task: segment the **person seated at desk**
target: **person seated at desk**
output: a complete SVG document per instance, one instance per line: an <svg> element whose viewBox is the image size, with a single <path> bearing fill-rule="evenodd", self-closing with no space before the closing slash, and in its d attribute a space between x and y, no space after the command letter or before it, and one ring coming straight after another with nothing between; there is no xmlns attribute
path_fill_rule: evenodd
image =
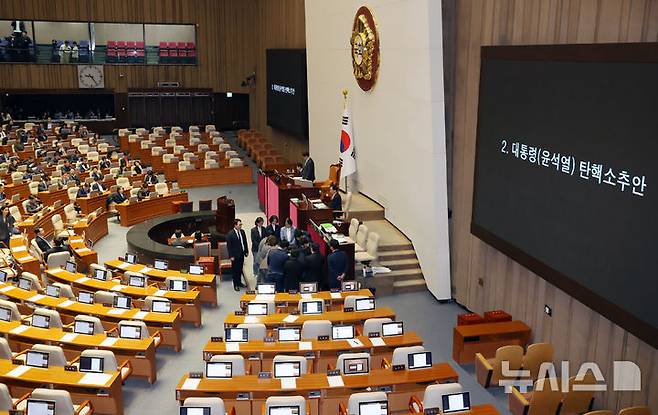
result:
<svg viewBox="0 0 658 415"><path fill-rule="evenodd" d="M307 180L314 181L316 177L315 178L314 162L310 155L308 151L304 151L302 154L304 160L302 165L301 172L301 178Z"/></svg>
<svg viewBox="0 0 658 415"><path fill-rule="evenodd" d="M172 240L171 245L174 247L180 247L182 248L187 246L188 244L183 233L181 229L176 229L174 233L171 237Z"/></svg>
<svg viewBox="0 0 658 415"><path fill-rule="evenodd" d="M72 171L73 169L71 165L69 160L66 160L62 166L61 168L62 172L68 173Z"/></svg>
<svg viewBox="0 0 658 415"><path fill-rule="evenodd" d="M44 176L41 176L41 178L39 182L38 183L38 190L39 192L43 192L48 191L50 185L49 183Z"/></svg>
<svg viewBox="0 0 658 415"><path fill-rule="evenodd" d="M138 175L142 173L143 172L143 168L138 160L134 160L136 161L133 161L131 171L132 175Z"/></svg>
<svg viewBox="0 0 658 415"><path fill-rule="evenodd" d="M110 194L107 199L107 206L108 210L113 210L115 204L119 204L124 202L127 200L124 194L124 191L122 187L117 187L117 188L116 192Z"/></svg>
<svg viewBox="0 0 658 415"><path fill-rule="evenodd" d="M303 271L303 265L300 261L300 250L295 249L290 252L290 254L284 265L284 288L286 292L292 289L298 289L300 280L301 282Z"/></svg>
<svg viewBox="0 0 658 415"><path fill-rule="evenodd" d="M39 199L34 195L30 195L26 204L26 212L30 214L34 214L40 211L43 207L43 206Z"/></svg>
<svg viewBox="0 0 658 415"><path fill-rule="evenodd" d="M295 229L292 222L291 218L287 218L285 222L285 226L281 228L280 233L280 241L286 240L290 245L296 245L295 234Z"/></svg>
<svg viewBox="0 0 658 415"><path fill-rule="evenodd" d="M268 272L267 270L266 282L276 284L276 292L283 292L285 287L284 280L284 268L285 264L288 259L288 252L289 244L287 240L282 240L276 248L271 249L267 256Z"/></svg>
<svg viewBox="0 0 658 415"><path fill-rule="evenodd" d="M52 249L52 245L43 237L43 228L37 226L34 230L36 243L43 254L51 249Z"/></svg>
<svg viewBox="0 0 658 415"><path fill-rule="evenodd" d="M280 241L280 231L281 227L279 225L279 219L277 215L272 215L269 219L269 224L266 228L266 231L268 235L270 235L274 236L277 240L277 242Z"/></svg>
<svg viewBox="0 0 658 415"><path fill-rule="evenodd" d="M4 190L4 185L0 183L0 201L2 201L6 200L6 196Z"/></svg>
<svg viewBox="0 0 658 415"><path fill-rule="evenodd" d="M331 253L327 256L328 270L328 282L330 288L340 288L343 280L347 272L349 263L348 258L345 252L339 250L340 245L337 239L331 239L330 246Z"/></svg>
<svg viewBox="0 0 658 415"><path fill-rule="evenodd" d="M89 170L90 168L89 163L88 165L87 161L83 160L84 161L79 162L77 166L78 171L82 173L83 173Z"/></svg>
<svg viewBox="0 0 658 415"><path fill-rule="evenodd" d="M304 258L304 272L302 278L304 282L317 282L319 287L325 287L325 259L321 253L319 244L314 242L310 244L310 251L311 253Z"/></svg>
<svg viewBox="0 0 658 415"><path fill-rule="evenodd" d="M76 197L80 198L89 196L89 194L91 191L90 185L88 183L84 183L78 190L77 195Z"/></svg>
<svg viewBox="0 0 658 415"><path fill-rule="evenodd" d="M338 187L335 183L330 186L330 195L331 199L330 206L333 211L334 218L342 217L342 199L340 195Z"/></svg>
<svg viewBox="0 0 658 415"><path fill-rule="evenodd" d="M90 171L90 177L95 181L100 181L102 180L104 176L103 175L99 170L97 166L95 166L92 169L91 173Z"/></svg>
<svg viewBox="0 0 658 415"><path fill-rule="evenodd" d="M144 179L144 183L148 185L154 185L160 182L158 178L153 170L149 170L145 176Z"/></svg>
<svg viewBox="0 0 658 415"><path fill-rule="evenodd" d="M105 156L103 156L99 162L98 167L101 170L105 169L110 168L111 164L111 161Z"/></svg>
<svg viewBox="0 0 658 415"><path fill-rule="evenodd" d="M9 172L14 172L18 171L19 164L17 158L13 158L10 162L8 169Z"/></svg>
<svg viewBox="0 0 658 415"><path fill-rule="evenodd" d="M91 191L95 191L100 193L104 193L105 191L105 189L102 184L94 180L91 184L90 189L91 187Z"/></svg>
<svg viewBox="0 0 658 415"><path fill-rule="evenodd" d="M150 191L148 186L146 183L142 183L141 187L138 191L137 196L139 200L141 200L149 197L150 193Z"/></svg>
<svg viewBox="0 0 658 415"><path fill-rule="evenodd" d="M47 261L50 254L60 252L68 252L73 255L72 251L69 245L65 243L65 238L56 237L54 240L54 246L43 253L44 261Z"/></svg>

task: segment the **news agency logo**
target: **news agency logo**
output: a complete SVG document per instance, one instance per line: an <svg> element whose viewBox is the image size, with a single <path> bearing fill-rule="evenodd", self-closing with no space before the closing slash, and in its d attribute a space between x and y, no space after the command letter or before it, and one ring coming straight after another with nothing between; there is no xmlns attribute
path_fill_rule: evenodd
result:
<svg viewBox="0 0 658 415"><path fill-rule="evenodd" d="M613 361L613 378L612 391L641 391L641 371L636 363L629 361ZM597 364L593 362L585 362L579 368L575 378L575 382L571 385L574 391L583 391L604 392L608 390L608 386L602 372ZM499 386L505 386L505 393L512 393L512 387L516 387L522 394L532 389L534 383L530 376L530 370L511 370L508 361L502 361L502 378L499 382ZM559 386L555 366L552 362L545 362L540 365L537 379L544 379L543 385L555 391L559 388L565 393L569 392L570 361L561 361L561 384ZM593 376L594 382L590 383L576 383L584 381L589 372Z"/></svg>

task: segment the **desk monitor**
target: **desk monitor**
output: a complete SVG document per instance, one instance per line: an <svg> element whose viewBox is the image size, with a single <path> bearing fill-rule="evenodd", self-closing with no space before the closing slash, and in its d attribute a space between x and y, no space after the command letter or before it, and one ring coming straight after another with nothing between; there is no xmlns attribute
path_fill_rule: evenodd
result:
<svg viewBox="0 0 658 415"><path fill-rule="evenodd" d="M359 410L358 415L388 415L388 401L372 401L368 402L359 402Z"/></svg>
<svg viewBox="0 0 658 415"><path fill-rule="evenodd" d="M32 287L32 283L31 280L21 277L20 277L18 281L18 288L28 291L30 291Z"/></svg>
<svg viewBox="0 0 658 415"><path fill-rule="evenodd" d="M365 357L361 358L347 358L343 360L343 374L348 375L361 374L365 374L369 373L369 365L368 358Z"/></svg>
<svg viewBox="0 0 658 415"><path fill-rule="evenodd" d="M136 262L136 255L134 254L126 253L124 259L124 261L131 264L135 264Z"/></svg>
<svg viewBox="0 0 658 415"><path fill-rule="evenodd" d="M47 296L49 296L57 298L60 296L60 287L53 285L47 285L45 292Z"/></svg>
<svg viewBox="0 0 658 415"><path fill-rule="evenodd" d="M154 262L154 268L158 270L167 271L168 269L168 262L167 260L159 259L155 259Z"/></svg>
<svg viewBox="0 0 658 415"><path fill-rule="evenodd" d="M206 378L232 378L232 362L206 362Z"/></svg>
<svg viewBox="0 0 658 415"><path fill-rule="evenodd" d="M316 301L308 301L302 302L301 306L302 304L301 314L322 314L324 310L323 309L323 302L322 300L318 300Z"/></svg>
<svg viewBox="0 0 658 415"><path fill-rule="evenodd" d="M211 415L211 408L209 407L180 407L180 410L179 415Z"/></svg>
<svg viewBox="0 0 658 415"><path fill-rule="evenodd" d="M67 272L76 273L77 271L77 267L75 263L76 262L68 261L65 264L65 269Z"/></svg>
<svg viewBox="0 0 658 415"><path fill-rule="evenodd" d="M120 338L133 339L141 339L141 326L129 325L125 324L120 326L119 335Z"/></svg>
<svg viewBox="0 0 658 415"><path fill-rule="evenodd" d="M301 374L301 362L297 361L298 362L273 362L273 374L274 378L299 377Z"/></svg>
<svg viewBox="0 0 658 415"><path fill-rule="evenodd" d="M187 291L187 286L188 282L185 280L170 280L169 285L169 290L172 291L176 291L183 292Z"/></svg>
<svg viewBox="0 0 658 415"><path fill-rule="evenodd" d="M355 335L354 325L333 325L332 328L332 340L342 340L353 339Z"/></svg>
<svg viewBox="0 0 658 415"><path fill-rule="evenodd" d="M345 292L349 292L358 291L358 282L354 281L343 281L341 284L341 291Z"/></svg>
<svg viewBox="0 0 658 415"><path fill-rule="evenodd" d="M403 322L390 322L388 323L383 323L382 326L382 334L381 332L382 337L389 336L394 336L401 335L404 333Z"/></svg>
<svg viewBox="0 0 658 415"><path fill-rule="evenodd" d="M443 414L452 413L466 411L470 411L471 408L470 403L470 392L463 392L459 393L442 395L442 400Z"/></svg>
<svg viewBox="0 0 658 415"><path fill-rule="evenodd" d="M50 184L48 188L48 192L56 192L59 188L57 184Z"/></svg>
<svg viewBox="0 0 658 415"><path fill-rule="evenodd" d="M265 294L266 295L271 294L275 294L276 290L275 289L275 284L258 284L257 289L257 293L261 295Z"/></svg>
<svg viewBox="0 0 658 415"><path fill-rule="evenodd" d="M106 270L100 269L95 269L93 278L102 281L106 281L107 279L107 274Z"/></svg>
<svg viewBox="0 0 658 415"><path fill-rule="evenodd" d="M281 342L293 341L297 342L301 340L301 329L298 327L279 327L277 330L278 341Z"/></svg>
<svg viewBox="0 0 658 415"><path fill-rule="evenodd" d="M0 307L0 320L8 322L11 322L12 310L6 307Z"/></svg>
<svg viewBox="0 0 658 415"><path fill-rule="evenodd" d="M188 271L189 274L192 275L203 275L204 273L204 268L202 265L190 264Z"/></svg>
<svg viewBox="0 0 658 415"><path fill-rule="evenodd" d="M155 312L164 313L170 313L171 311L171 302L166 300L153 300L151 306L151 311Z"/></svg>
<svg viewBox="0 0 658 415"><path fill-rule="evenodd" d="M113 306L114 308L123 309L130 309L132 308L131 299L130 297L118 295L114 297Z"/></svg>
<svg viewBox="0 0 658 415"><path fill-rule="evenodd" d="M78 295L78 301L85 304L93 304L94 302L94 296L92 292L82 291L80 291Z"/></svg>
<svg viewBox="0 0 658 415"><path fill-rule="evenodd" d="M299 415L300 413L300 407L297 405L293 405L291 406L273 406L269 407L269 411L267 415Z"/></svg>
<svg viewBox="0 0 658 415"><path fill-rule="evenodd" d="M141 276L131 275L129 276L128 285L131 286L135 287L139 287L141 288L145 286L145 277Z"/></svg>
<svg viewBox="0 0 658 415"><path fill-rule="evenodd" d="M25 363L28 366L42 368L48 368L49 354L45 352L41 352L29 350L26 354L26 358Z"/></svg>
<svg viewBox="0 0 658 415"><path fill-rule="evenodd" d="M248 342L248 328L225 328L225 342Z"/></svg>
<svg viewBox="0 0 658 415"><path fill-rule="evenodd" d="M47 400L40 400L28 399L27 402L25 415L55 415L55 402Z"/></svg>
<svg viewBox="0 0 658 415"><path fill-rule="evenodd" d="M375 299L373 298L359 298L355 300L355 311L370 311L375 309Z"/></svg>
<svg viewBox="0 0 658 415"><path fill-rule="evenodd" d="M7 281L7 273L5 271L1 271L0 269L0 282L4 282L3 283Z"/></svg>
<svg viewBox="0 0 658 415"><path fill-rule="evenodd" d="M268 313L268 307L267 303L259 303L251 302L247 304L247 315L267 315Z"/></svg>
<svg viewBox="0 0 658 415"><path fill-rule="evenodd" d="M104 373L104 359L100 357L80 357L79 362L79 372Z"/></svg>
<svg viewBox="0 0 658 415"><path fill-rule="evenodd" d="M33 314L31 321L31 325L34 327L43 328L49 328L50 318L50 316L39 314Z"/></svg>
<svg viewBox="0 0 658 415"><path fill-rule="evenodd" d="M407 368L411 370L415 369L428 368L432 366L432 359L431 352L427 351L426 352L412 353L408 355L408 363Z"/></svg>
<svg viewBox="0 0 658 415"><path fill-rule="evenodd" d="M318 290L318 283L316 282L302 282L301 284L300 282L299 292L302 293L316 293Z"/></svg>
<svg viewBox="0 0 658 415"><path fill-rule="evenodd" d="M89 335L93 335L94 333L94 323L87 321L76 320L74 323L74 333L79 334Z"/></svg>

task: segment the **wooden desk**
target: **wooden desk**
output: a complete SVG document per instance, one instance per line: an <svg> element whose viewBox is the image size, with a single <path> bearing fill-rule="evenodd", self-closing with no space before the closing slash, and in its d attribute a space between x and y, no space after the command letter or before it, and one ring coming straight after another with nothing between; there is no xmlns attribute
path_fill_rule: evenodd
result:
<svg viewBox="0 0 658 415"><path fill-rule="evenodd" d="M11 255L18 264L22 271L30 272L35 275L40 275L40 263L38 259L30 254L26 242L23 237L23 235L15 235L10 238L10 247Z"/></svg>
<svg viewBox="0 0 658 415"><path fill-rule="evenodd" d="M206 303L217 307L217 286L218 282L216 276L212 274L194 275L181 273L180 271L170 270L165 271L157 270L142 264L130 264L118 259L105 262L106 267L122 272L129 271L142 273L152 279L163 281L168 277L179 277L186 278L191 286L197 287L200 293L199 298L202 303Z"/></svg>
<svg viewBox="0 0 658 415"><path fill-rule="evenodd" d="M325 235L321 228L311 220L308 225L307 228L311 241L318 243L320 247L320 253L325 257L330 254L330 251L328 235ZM355 280L355 242L350 240L351 241L339 243L339 249L347 254L348 264L346 275L347 280Z"/></svg>
<svg viewBox="0 0 658 415"><path fill-rule="evenodd" d="M59 200L63 202L64 204L68 204L70 200L68 196L68 188L62 188L52 192L50 191L42 191L38 192L38 197L41 201L44 206L52 206L55 202Z"/></svg>
<svg viewBox="0 0 658 415"><path fill-rule="evenodd" d="M429 383L457 382L458 378L456 371L447 363L438 363L426 369L395 371L388 369L373 369L369 374L340 376L344 386L330 387L327 374L321 373L306 374L296 378L296 387L292 389L282 389L280 378L259 379L257 375L236 376L230 379L215 379L201 378L195 388L183 388L188 378L188 374L183 375L176 388L176 399L180 401L192 396L197 397L219 396L230 406L235 406L238 414L261 414L261 404L268 396L303 395L311 405L311 415L322 414L336 414L339 402L345 402L351 394L367 388L389 387L392 391L388 393L389 411L396 412L406 410L410 395L422 393ZM321 397L314 399L309 397L310 392L319 392ZM238 394L244 394L248 400L237 400Z"/></svg>
<svg viewBox="0 0 658 415"><path fill-rule="evenodd" d="M64 389L70 392L73 403L80 403L85 400L91 400L95 414L120 415L124 413L122 390L122 380L119 372L108 373L104 383L90 383L85 379L90 379L89 374L78 372L66 371L63 367L35 368L31 367L22 373L16 375L15 369L27 366L15 365L9 360L0 359L0 381L9 387L13 396L19 396L45 384L52 385L57 389Z"/></svg>
<svg viewBox="0 0 658 415"><path fill-rule="evenodd" d="M84 240L79 236L74 236L69 238L69 244L73 252L75 260L76 258L77 269L80 271L87 271L92 263L98 263L98 257L97 252L87 247Z"/></svg>
<svg viewBox="0 0 658 415"><path fill-rule="evenodd" d="M201 325L201 310L199 298L199 291L195 288L187 292L183 292L163 290L154 285L149 285L145 287L135 287L122 284L121 280L117 279L102 281L93 278L85 279L86 275L79 273L72 273L65 270L58 269L57 272L46 271L48 278L54 280L70 285L73 289L76 295L81 291L89 291L94 292L100 290L119 293L136 299L143 300L148 296L153 296L165 298L171 301L173 304L181 307L182 316L182 321L191 323L198 327Z"/></svg>
<svg viewBox="0 0 658 415"><path fill-rule="evenodd" d="M5 184L4 189L5 195L7 199L11 200L12 196L16 194L20 194L22 200L23 199L28 198L29 194L30 194L29 187L27 182L23 183L11 183Z"/></svg>
<svg viewBox="0 0 658 415"><path fill-rule="evenodd" d="M485 404L481 405L472 405L470 411L459 412L460 415L500 415L499 411L496 408L493 404ZM420 414L422 415L422 412L416 413L409 412L402 415L407 415Z"/></svg>
<svg viewBox="0 0 658 415"><path fill-rule="evenodd" d="M44 237L52 236L54 231L54 226L52 222L52 218L55 214L59 214L64 222L66 221L64 210L65 204L55 209L50 206L35 214L26 218L26 219L21 222L17 222L16 225L21 232L25 232L30 241L34 236L34 229L37 227L42 227L44 232Z"/></svg>
<svg viewBox="0 0 658 415"><path fill-rule="evenodd" d="M177 171L177 180L180 188L187 188L203 186L234 184L248 184L253 183L253 168L250 166L244 166L240 167L226 167L210 169L200 169Z"/></svg>
<svg viewBox="0 0 658 415"><path fill-rule="evenodd" d="M171 202L176 201L188 201L188 196L186 192L171 193L162 197L151 199L147 199L133 203L128 201L115 205L120 217L121 225L125 227L133 225L155 217L171 214Z"/></svg>
<svg viewBox="0 0 658 415"><path fill-rule="evenodd" d="M285 305L286 308L296 309L301 299L320 299L324 301L326 306L330 309L341 309L345 298L349 296L360 296L373 297L372 292L368 289L361 289L361 290L350 292L339 292L333 293L329 291L321 291L314 293L302 295L303 294L278 293L271 295L243 294L240 299L240 304L241 308L246 307L246 303L253 301L258 302L273 299L277 305Z"/></svg>
<svg viewBox="0 0 658 415"><path fill-rule="evenodd" d="M55 309L59 312L64 322L71 323L76 315L81 314L93 315L101 319L106 330L113 328L119 321L132 319L143 321L151 332L159 331L162 336L162 344L173 348L177 351L181 350L180 312L175 310L170 313L164 313L144 312L136 307L128 310L116 309L98 303L86 304L64 298L56 298L43 295L34 290L28 291L20 289L10 284L0 282L0 292L15 302L28 302L43 307ZM56 269L49 272L56 273Z"/></svg>
<svg viewBox="0 0 658 415"><path fill-rule="evenodd" d="M317 188L304 188L290 183L293 181L285 176L279 176L281 180L279 184L275 180L276 175L269 175L265 181L265 210L267 218L273 215L278 215L281 224L290 216L289 205L290 198L301 198L303 194L310 198L318 198L321 191Z"/></svg>
<svg viewBox="0 0 658 415"><path fill-rule="evenodd" d="M328 320L334 323L348 323L360 326L365 319L376 318L387 318L395 319L395 314L394 310L388 307L381 307L371 311L348 312L340 311L328 311L322 314L304 315L294 315L282 313L271 314L266 316L251 316L235 315L235 313L229 313L224 322L224 327L233 327L243 323L263 323L269 328L285 326L301 326L305 321L318 320Z"/></svg>
<svg viewBox="0 0 658 415"><path fill-rule="evenodd" d="M333 211L330 207L318 208L314 207L311 203L307 203L302 200L294 198L290 200L289 204L290 217L294 225L299 229L306 229L311 220L317 224L326 223L333 223Z"/></svg>
<svg viewBox="0 0 658 415"><path fill-rule="evenodd" d="M226 354L239 354L249 360L253 373L260 371L271 371L273 358L278 354L305 356L314 359L308 362L313 365L313 373L326 373L327 364L335 365L338 354L345 352L368 352L371 356L371 363L373 368L381 367L382 357L388 357L389 362L393 351L396 347L422 345L423 341L419 335L414 332L407 332L400 336L391 336L380 338L386 343L382 345L374 345L371 339L366 336L356 336L363 346L353 347L347 340L328 340L324 341L314 340L299 342L268 342L251 340L243 343L234 343L227 349L227 342L208 342L203 350L203 360L208 361L213 355Z"/></svg>
<svg viewBox="0 0 658 415"><path fill-rule="evenodd" d="M106 200L110 193L109 191L104 192L106 193L99 194L95 196L91 196L83 197L76 198L76 202L80 207L83 214L88 214L94 211L99 208L106 209Z"/></svg>
<svg viewBox="0 0 658 415"><path fill-rule="evenodd" d="M84 236L85 240L91 240L93 244L94 244L103 237L108 234L108 213L104 212L99 215L96 215L90 222L85 218L80 219L73 224L73 229L76 235Z"/></svg>
<svg viewBox="0 0 658 415"><path fill-rule="evenodd" d="M54 328L45 329L24 325L19 321L6 322L0 320L0 334L9 339L12 350L24 350L35 344L43 344L58 345L63 348L67 359L71 360L80 355L81 351L88 349L100 349L113 351L118 362L129 360L133 368L132 376L145 377L152 384L156 379L156 362L155 358L156 344L156 337L151 337L147 339L138 340L108 337L104 334L86 335L78 334Z"/></svg>
<svg viewBox="0 0 658 415"><path fill-rule="evenodd" d="M453 331L453 359L460 364L475 362L474 361L476 353L481 353L488 358L494 357L496 350L500 347L507 345L519 345L525 347L529 343L531 335L531 328L521 321L512 321L456 326Z"/></svg>

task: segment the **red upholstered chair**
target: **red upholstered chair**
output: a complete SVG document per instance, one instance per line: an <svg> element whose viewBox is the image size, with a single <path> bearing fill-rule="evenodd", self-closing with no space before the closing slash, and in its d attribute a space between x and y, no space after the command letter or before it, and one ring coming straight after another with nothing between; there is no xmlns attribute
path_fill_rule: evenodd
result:
<svg viewBox="0 0 658 415"><path fill-rule="evenodd" d="M126 42L124 41L116 41L117 49L125 49L126 47Z"/></svg>
<svg viewBox="0 0 658 415"><path fill-rule="evenodd" d="M116 49L117 45L115 41L108 40L107 43L106 47L109 49Z"/></svg>
<svg viewBox="0 0 658 415"><path fill-rule="evenodd" d="M160 50L167 49L168 49L167 42L159 42L159 48Z"/></svg>
<svg viewBox="0 0 658 415"><path fill-rule="evenodd" d="M137 42L136 43L136 48L138 49L142 49L142 51L145 47L145 43L143 41L139 41Z"/></svg>
<svg viewBox="0 0 658 415"><path fill-rule="evenodd" d="M135 49L136 47L136 42L134 41L127 41L126 43L126 47L129 49Z"/></svg>

